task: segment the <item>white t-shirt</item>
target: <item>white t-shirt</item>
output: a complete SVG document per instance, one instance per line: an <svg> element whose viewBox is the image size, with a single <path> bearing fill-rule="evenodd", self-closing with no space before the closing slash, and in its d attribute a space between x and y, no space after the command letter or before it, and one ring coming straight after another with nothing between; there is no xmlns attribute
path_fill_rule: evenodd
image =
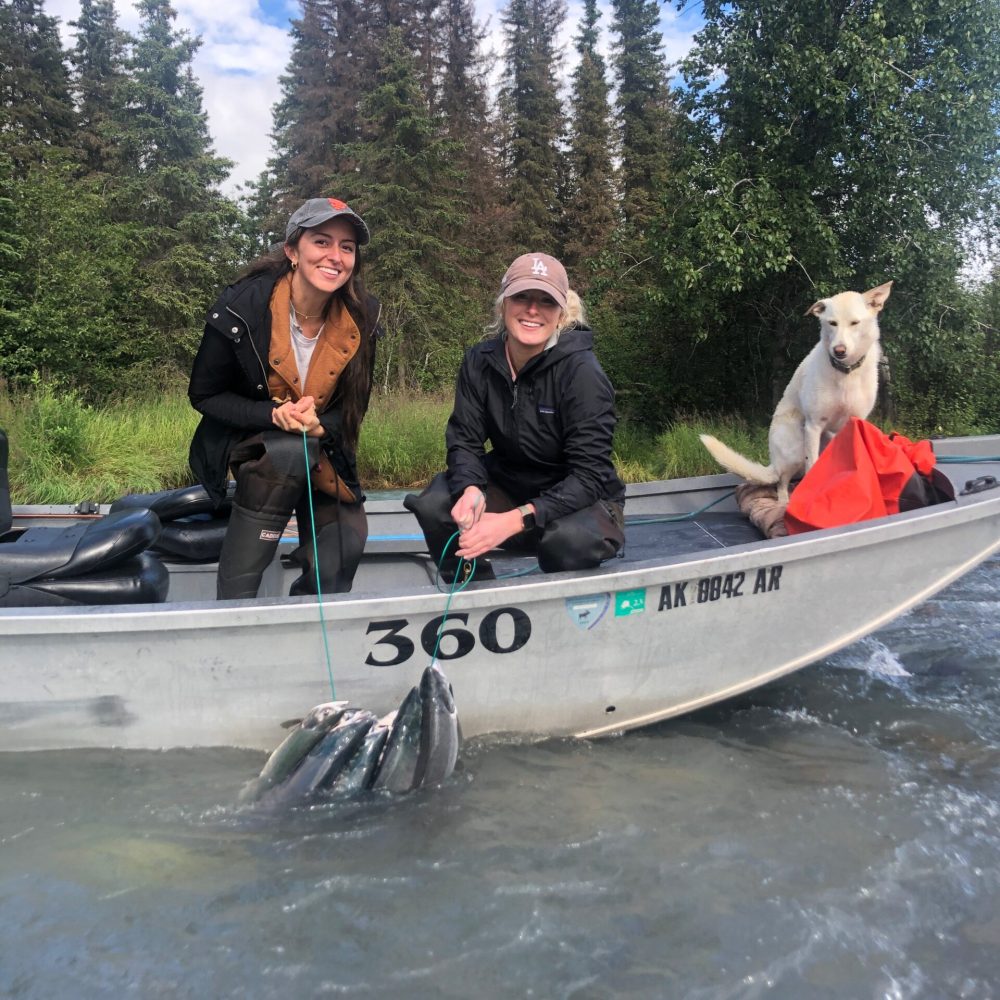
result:
<svg viewBox="0 0 1000 1000"><path fill-rule="evenodd" d="M290 310L290 325L291 339L300 381L300 395L304 394L307 374L315 348L326 324L324 323L320 328L316 336L312 338L307 337L303 332L301 327L297 321L294 310Z"/></svg>

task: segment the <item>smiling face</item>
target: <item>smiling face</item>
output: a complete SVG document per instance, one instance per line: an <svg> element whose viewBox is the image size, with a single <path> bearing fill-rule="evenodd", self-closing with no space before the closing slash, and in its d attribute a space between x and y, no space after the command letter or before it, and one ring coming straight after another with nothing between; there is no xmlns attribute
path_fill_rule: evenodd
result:
<svg viewBox="0 0 1000 1000"><path fill-rule="evenodd" d="M357 256L357 237L353 224L346 219L337 218L305 231L295 246L285 244L285 253L294 266L292 285L293 301L298 309L310 312L348 282L354 270Z"/></svg>
<svg viewBox="0 0 1000 1000"><path fill-rule="evenodd" d="M503 306L503 323L510 337L521 350L522 355L531 356L541 352L549 339L557 330L561 313L559 304L546 292L538 290L528 290L516 293L504 299Z"/></svg>

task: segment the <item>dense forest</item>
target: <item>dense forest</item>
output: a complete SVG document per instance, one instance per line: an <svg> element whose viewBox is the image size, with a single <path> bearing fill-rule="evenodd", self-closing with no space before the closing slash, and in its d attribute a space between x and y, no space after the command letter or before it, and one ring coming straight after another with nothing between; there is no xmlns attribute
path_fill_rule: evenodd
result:
<svg viewBox="0 0 1000 1000"><path fill-rule="evenodd" d="M624 414L655 427L686 413L727 412L763 417L817 334L806 308L823 295L895 281L883 319L885 403L911 428L1000 432L1000 261L995 243L1000 189L1000 0L703 0L704 26L680 67L665 64L656 0L585 0L574 34L573 72L564 77L557 39L568 17L565 0L510 0L499 15L505 39L499 67L490 65L472 0L304 0L292 25L292 50L273 112L272 155L266 170L235 199L221 193L232 164L215 154L192 61L200 41L178 27L168 0L138 0L141 26L134 36L120 29L112 0L82 0L69 50L41 0L0 0L0 379L11 391L43 385L93 401L154 386L183 386L212 294L278 238L289 209L306 196L336 194L364 214L375 237L364 259L365 279L385 305L378 383L383 390L442 390L451 383L463 348L482 335L499 277L514 255L533 248L561 256L587 305L602 361L614 380ZM973 280L967 272L972 252L994 263Z"/></svg>

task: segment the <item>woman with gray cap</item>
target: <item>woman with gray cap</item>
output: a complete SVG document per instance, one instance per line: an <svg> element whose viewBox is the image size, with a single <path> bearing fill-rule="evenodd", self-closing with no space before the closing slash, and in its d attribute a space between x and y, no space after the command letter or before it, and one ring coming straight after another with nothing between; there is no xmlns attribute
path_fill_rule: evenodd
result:
<svg viewBox="0 0 1000 1000"><path fill-rule="evenodd" d="M446 428L447 471L437 475L419 496L409 495L404 502L417 516L433 558L440 563L443 578L451 582L461 559L477 561L476 577L489 579L494 574L482 555L499 546L535 551L542 571L587 569L616 554L623 544L624 485L617 475L611 457L615 418L613 389L593 352L593 335L585 325L578 297L571 291L563 264L549 255L533 253L519 256L505 273L494 308L493 337L467 350L457 381L454 408ZM461 533L441 562L442 552L457 529Z"/></svg>
<svg viewBox="0 0 1000 1000"><path fill-rule="evenodd" d="M349 591L367 538L367 522L356 468L355 449L371 391L379 313L379 303L363 289L360 250L370 240L364 220L345 203L333 198L312 198L300 206L289 218L281 250L255 263L236 283L226 288L209 311L189 386L189 401L203 415L189 449L192 470L218 504L224 499L231 470L237 482L232 510L219 561L217 591L219 599L253 597L293 511L297 515L301 544L293 554L303 572L291 587L291 594L317 593L311 527L315 525L321 590L325 592Z"/></svg>

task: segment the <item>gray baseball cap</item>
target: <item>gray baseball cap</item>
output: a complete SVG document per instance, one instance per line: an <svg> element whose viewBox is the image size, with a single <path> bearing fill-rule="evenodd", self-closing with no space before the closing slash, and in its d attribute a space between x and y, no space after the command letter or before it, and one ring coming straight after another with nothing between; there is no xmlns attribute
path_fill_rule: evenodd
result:
<svg viewBox="0 0 1000 1000"><path fill-rule="evenodd" d="M286 228L286 241L297 228L313 228L333 218L347 216L354 225L359 247L370 243L370 233L363 219L344 202L334 198L314 198L306 201L290 216Z"/></svg>

